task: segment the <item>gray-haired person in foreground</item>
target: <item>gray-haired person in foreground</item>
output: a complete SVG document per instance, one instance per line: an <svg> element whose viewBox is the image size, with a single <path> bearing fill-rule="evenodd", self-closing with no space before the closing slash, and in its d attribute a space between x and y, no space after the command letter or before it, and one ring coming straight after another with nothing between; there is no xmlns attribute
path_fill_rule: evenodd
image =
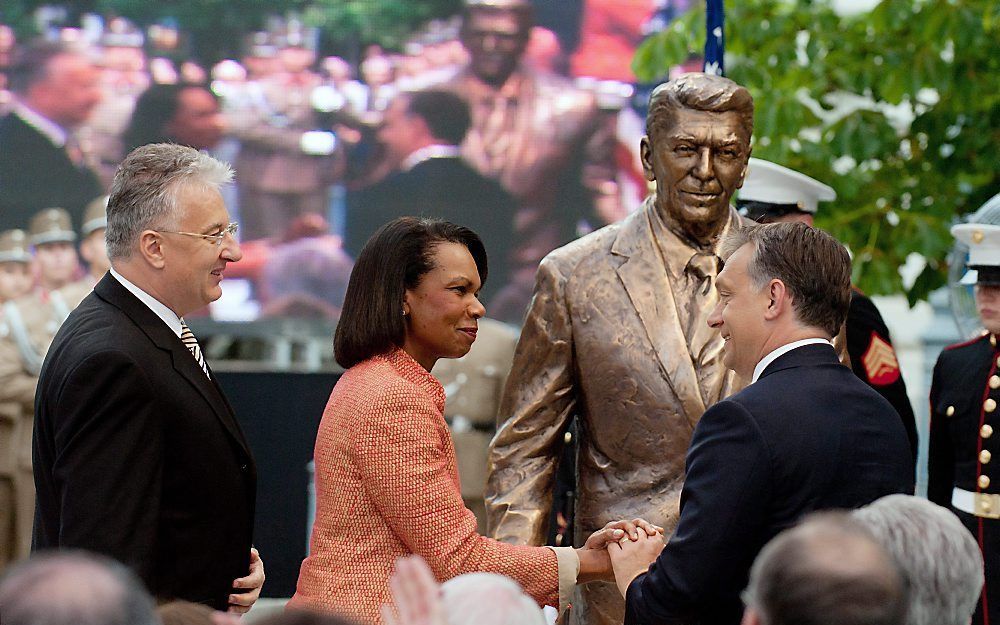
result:
<svg viewBox="0 0 1000 625"><path fill-rule="evenodd" d="M889 495L851 513L853 518L868 529L897 562L909 586L909 604L905 625L969 625L984 582L983 560L976 541L956 516L949 510L924 499L906 495Z"/></svg>
<svg viewBox="0 0 1000 625"><path fill-rule="evenodd" d="M861 525L842 512L825 512L811 515L800 524L779 534L763 548L752 567L749 584L743 595L746 608L741 625L904 625L907 596L904 580L892 558Z"/></svg>
<svg viewBox="0 0 1000 625"><path fill-rule="evenodd" d="M158 623L152 599L136 576L125 567L108 558L80 552L40 554L11 568L0 581L0 621L5 625L154 625Z"/></svg>

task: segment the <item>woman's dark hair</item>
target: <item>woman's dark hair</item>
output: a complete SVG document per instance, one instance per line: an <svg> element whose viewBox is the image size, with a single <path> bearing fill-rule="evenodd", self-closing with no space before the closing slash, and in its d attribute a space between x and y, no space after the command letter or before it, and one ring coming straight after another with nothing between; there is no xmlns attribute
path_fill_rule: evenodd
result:
<svg viewBox="0 0 1000 625"><path fill-rule="evenodd" d="M141 94L137 101L128 125L122 135L125 155L140 146L155 143L169 143L174 142L164 130L178 112L181 93L188 89L205 90L215 95L207 86L193 83L182 83L180 84L153 84Z"/></svg>
<svg viewBox="0 0 1000 625"><path fill-rule="evenodd" d="M438 243L450 242L465 245L475 261L481 282L485 284L488 272L486 250L479 236L470 229L445 221L402 216L382 226L367 242L361 251L350 276L341 316L334 337L335 360L345 369L371 357L402 346L405 339L405 325L402 313L405 290L417 288L423 276L434 268L433 260L434 248Z"/></svg>

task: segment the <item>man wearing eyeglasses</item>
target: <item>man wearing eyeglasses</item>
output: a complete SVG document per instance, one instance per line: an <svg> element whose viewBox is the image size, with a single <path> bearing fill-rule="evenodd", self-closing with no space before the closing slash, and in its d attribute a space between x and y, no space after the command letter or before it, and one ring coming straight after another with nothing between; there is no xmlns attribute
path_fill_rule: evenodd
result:
<svg viewBox="0 0 1000 625"><path fill-rule="evenodd" d="M246 612L258 598L264 578L263 565L252 543L256 474L253 457L239 425L183 316L221 297L220 284L229 263L240 261L241 251L219 189L233 177L230 167L193 149L168 143L139 147L122 162L114 181L107 209L106 242L111 269L67 319L53 341L38 382L33 453L37 496L33 548L85 549L115 557L136 571L159 600L183 599L234 612Z"/></svg>

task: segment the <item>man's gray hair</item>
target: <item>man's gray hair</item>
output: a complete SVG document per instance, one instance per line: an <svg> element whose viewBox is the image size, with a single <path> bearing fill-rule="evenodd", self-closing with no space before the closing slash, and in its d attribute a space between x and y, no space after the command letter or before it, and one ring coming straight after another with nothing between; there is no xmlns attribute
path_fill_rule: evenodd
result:
<svg viewBox="0 0 1000 625"><path fill-rule="evenodd" d="M0 621L5 625L155 625L159 624L153 601L135 574L121 564L108 558L82 552L65 551L38 555L9 569L0 582Z"/></svg>
<svg viewBox="0 0 1000 625"><path fill-rule="evenodd" d="M842 512L823 512L810 515L802 523L779 534L762 549L751 568L749 584L743 595L748 610L756 612L762 625L903 625L907 601L905 583L893 559L861 525Z"/></svg>
<svg viewBox="0 0 1000 625"><path fill-rule="evenodd" d="M199 185L207 189L217 189L232 180L233 172L230 166L190 147L173 144L162 143L141 146L132 151L119 166L112 184L107 210L106 242L109 260L123 260L130 257L141 233L146 229L166 228L177 229L177 198L182 188L192 185Z"/></svg>
<svg viewBox="0 0 1000 625"><path fill-rule="evenodd" d="M544 625L546 621L544 615L533 599L526 595L521 588L514 580L498 574L477 572L461 575L442 584L442 599L448 625Z"/></svg>
<svg viewBox="0 0 1000 625"><path fill-rule="evenodd" d="M983 559L975 539L953 512L924 499L906 495L890 495L852 513L853 518L866 527L895 559L909 583L910 593L906 625L967 625L974 611L984 582Z"/></svg>

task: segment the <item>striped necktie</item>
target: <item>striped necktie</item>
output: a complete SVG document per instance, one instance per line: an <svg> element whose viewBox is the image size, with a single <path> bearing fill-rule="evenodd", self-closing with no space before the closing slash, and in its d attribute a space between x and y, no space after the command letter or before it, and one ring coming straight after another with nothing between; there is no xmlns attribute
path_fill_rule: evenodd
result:
<svg viewBox="0 0 1000 625"><path fill-rule="evenodd" d="M187 324L181 319L181 340L191 353L203 371L209 378L211 377L203 354L197 341Z"/></svg>

